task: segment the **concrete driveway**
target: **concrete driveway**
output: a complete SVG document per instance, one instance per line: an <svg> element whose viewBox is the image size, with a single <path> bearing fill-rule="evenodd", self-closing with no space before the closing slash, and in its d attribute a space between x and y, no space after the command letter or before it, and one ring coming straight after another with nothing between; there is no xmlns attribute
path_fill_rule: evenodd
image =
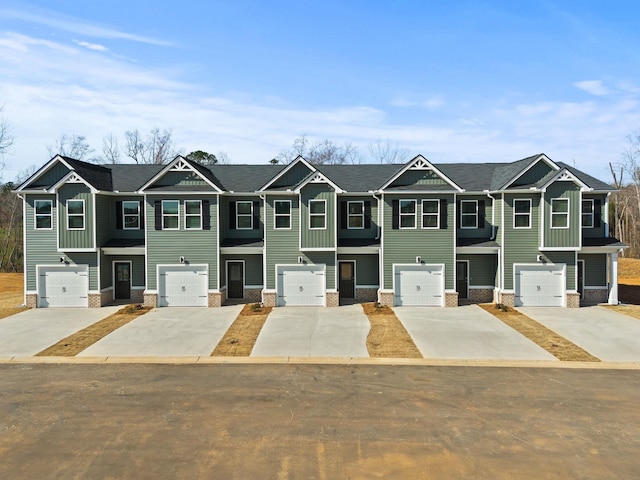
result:
<svg viewBox="0 0 640 480"><path fill-rule="evenodd" d="M0 356L32 356L70 335L118 311L122 307L116 306L92 309L86 308L49 308L31 309L0 320Z"/></svg>
<svg viewBox="0 0 640 480"><path fill-rule="evenodd" d="M547 352L476 305L469 305L456 308L403 307L393 307L396 315L408 331L414 342L425 358L459 359L490 359L525 360L557 360L554 356Z"/></svg>
<svg viewBox="0 0 640 480"><path fill-rule="evenodd" d="M241 310L243 305L236 305L212 309L199 307L180 307L155 309L113 332L79 354L79 356L209 356L215 347Z"/></svg>
<svg viewBox="0 0 640 480"><path fill-rule="evenodd" d="M640 362L640 320L621 314L600 306L593 306L576 309L552 307L519 307L519 311L549 328L582 348L603 361L626 362Z"/></svg>
<svg viewBox="0 0 640 480"><path fill-rule="evenodd" d="M335 308L313 307L297 307L275 308L266 321L250 356L347 357L369 357L365 341L371 326L360 305L349 305Z"/></svg>

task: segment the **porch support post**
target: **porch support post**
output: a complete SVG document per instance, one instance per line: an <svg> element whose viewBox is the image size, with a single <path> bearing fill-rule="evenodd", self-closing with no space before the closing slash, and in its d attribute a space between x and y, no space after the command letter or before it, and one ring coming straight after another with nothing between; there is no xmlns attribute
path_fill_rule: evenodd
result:
<svg viewBox="0 0 640 480"><path fill-rule="evenodd" d="M614 252L609 255L609 289L608 304L613 305L618 305L618 253Z"/></svg>

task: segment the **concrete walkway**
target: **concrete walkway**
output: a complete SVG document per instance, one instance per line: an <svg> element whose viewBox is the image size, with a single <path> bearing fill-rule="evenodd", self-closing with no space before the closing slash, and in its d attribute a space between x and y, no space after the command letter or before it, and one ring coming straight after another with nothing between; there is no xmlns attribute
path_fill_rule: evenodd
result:
<svg viewBox="0 0 640 480"><path fill-rule="evenodd" d="M360 305L350 305L336 308L312 307L297 307L275 308L268 318L258 338L251 355L253 357L266 356L331 357L369 357L365 341L371 326Z"/></svg>
<svg viewBox="0 0 640 480"><path fill-rule="evenodd" d="M197 307L180 307L155 309L113 332L82 352L77 356L209 356L244 305L236 305L213 309Z"/></svg>
<svg viewBox="0 0 640 480"><path fill-rule="evenodd" d="M118 311L121 306L113 306L96 309L82 308L55 308L31 309L0 320L0 356L32 356L70 335Z"/></svg>
<svg viewBox="0 0 640 480"><path fill-rule="evenodd" d="M413 339L415 344L425 358L460 359L558 360L553 356L476 305L469 305L455 308L395 307L394 311Z"/></svg>
<svg viewBox="0 0 640 480"><path fill-rule="evenodd" d="M640 320L621 314L600 306L594 306L577 309L550 307L519 307L519 311L549 328L582 348L603 361L620 362L640 362Z"/></svg>

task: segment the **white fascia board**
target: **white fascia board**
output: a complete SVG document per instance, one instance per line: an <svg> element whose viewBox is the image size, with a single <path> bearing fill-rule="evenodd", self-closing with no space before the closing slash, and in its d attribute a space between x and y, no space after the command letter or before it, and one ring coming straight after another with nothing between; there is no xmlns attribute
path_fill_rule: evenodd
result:
<svg viewBox="0 0 640 480"><path fill-rule="evenodd" d="M159 172L146 183L137 191L140 193L150 193L145 191L149 186L154 184L158 180L167 173L173 170L178 163L183 162L181 163L188 168L180 169L184 171L190 171L194 173L214 189L217 193L221 193L222 191L218 186L205 177L196 169L182 156L178 156L169 163ZM201 194L203 192L197 192Z"/></svg>
<svg viewBox="0 0 640 480"><path fill-rule="evenodd" d="M82 183L90 189L91 193L100 193L100 191L98 190L87 181L79 174L73 170L69 172L57 182L48 189L46 193L54 193L64 184L68 182L70 183ZM73 180L72 182L68 181Z"/></svg>
<svg viewBox="0 0 640 480"><path fill-rule="evenodd" d="M399 171L381 186L379 190L384 190L403 174L407 171L412 169L429 170L433 171L435 173L458 192L463 192L463 189L449 178L429 161L421 155L418 155L411 160ZM418 169L417 166L421 166Z"/></svg>
<svg viewBox="0 0 640 480"><path fill-rule="evenodd" d="M69 170L73 170L69 164L59 155L56 155L21 184L20 188L16 189L16 191L21 191L26 190L29 184L33 181L38 178L52 168L55 164L60 163L64 164Z"/></svg>
<svg viewBox="0 0 640 480"><path fill-rule="evenodd" d="M341 194L345 191L340 188L340 187L330 180L323 174L321 172L317 171L302 182L292 191L295 193L300 193L302 189L307 185L311 183L324 183L329 185L334 188L336 193Z"/></svg>
<svg viewBox="0 0 640 480"><path fill-rule="evenodd" d="M315 172L318 170L303 158L300 154L299 156L286 167L270 180L262 187L259 190L259 192L263 192L276 181L284 175L296 165L299 163L301 163L307 167L311 172Z"/></svg>
<svg viewBox="0 0 640 480"><path fill-rule="evenodd" d="M591 192L591 188L579 179L571 172L568 169L564 168L555 175L546 183L539 189L542 191L546 191L549 186L557 181L570 181L581 187L581 190Z"/></svg>
<svg viewBox="0 0 640 480"><path fill-rule="evenodd" d="M532 161L525 169L519 172L511 179L503 185L500 189L501 190L505 189L523 175L536 165L539 161L543 161L549 165L552 169L558 171L561 167L554 162L548 157L544 154L540 154L537 158Z"/></svg>

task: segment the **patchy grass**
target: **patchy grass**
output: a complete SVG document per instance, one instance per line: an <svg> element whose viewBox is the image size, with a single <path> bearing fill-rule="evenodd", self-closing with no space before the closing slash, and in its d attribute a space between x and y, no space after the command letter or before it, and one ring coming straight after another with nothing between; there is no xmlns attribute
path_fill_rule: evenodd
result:
<svg viewBox="0 0 640 480"><path fill-rule="evenodd" d="M152 308L139 305L128 305L115 313L61 340L55 344L36 354L36 356L75 356L107 335L138 317L148 312Z"/></svg>
<svg viewBox="0 0 640 480"><path fill-rule="evenodd" d="M387 358L423 358L411 337L390 307L382 306L376 302L362 304L363 309L369 320L371 326L366 343L368 352L370 357Z"/></svg>
<svg viewBox="0 0 640 480"><path fill-rule="evenodd" d="M480 304L479 306L512 328L520 333L557 358L562 361L600 362L600 360L565 338L559 335L546 327L514 309L502 305L488 304Z"/></svg>
<svg viewBox="0 0 640 480"><path fill-rule="evenodd" d="M603 305L604 307L625 315L638 319L640 319L640 305L631 305L624 304L620 305Z"/></svg>
<svg viewBox="0 0 640 480"><path fill-rule="evenodd" d="M24 292L24 277L22 273L0 273L0 319L10 316L28 309L22 305L24 300L23 290Z"/></svg>
<svg viewBox="0 0 640 480"><path fill-rule="evenodd" d="M257 303L245 305L242 310L213 351L210 356L249 356L265 323L267 318L271 312L272 307L264 307Z"/></svg>

